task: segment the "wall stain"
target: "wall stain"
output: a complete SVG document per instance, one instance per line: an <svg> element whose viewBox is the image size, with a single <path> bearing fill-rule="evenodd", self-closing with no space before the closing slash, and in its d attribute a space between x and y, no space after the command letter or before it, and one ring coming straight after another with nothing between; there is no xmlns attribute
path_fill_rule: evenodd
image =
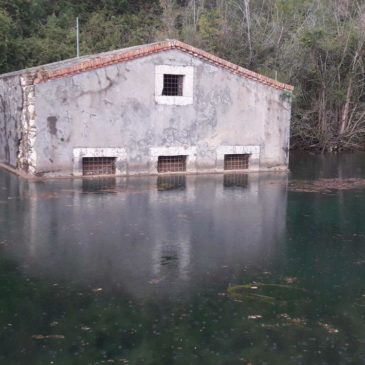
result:
<svg viewBox="0 0 365 365"><path fill-rule="evenodd" d="M47 124L49 132L52 135L56 135L57 133L57 117L53 116L49 116L47 119Z"/></svg>

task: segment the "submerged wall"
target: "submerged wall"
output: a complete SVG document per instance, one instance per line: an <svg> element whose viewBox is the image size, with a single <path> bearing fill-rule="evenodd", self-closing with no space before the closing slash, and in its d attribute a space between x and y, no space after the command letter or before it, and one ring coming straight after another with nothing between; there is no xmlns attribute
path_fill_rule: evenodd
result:
<svg viewBox="0 0 365 365"><path fill-rule="evenodd" d="M99 152L104 148L124 149L118 170L128 173L152 173L156 171L156 157L159 153L182 154L186 150L191 151L189 171L219 171L223 169L222 156L232 150L233 146L246 146L252 154L252 167L256 169L287 168L290 115L290 103L282 91L233 74L181 51L171 50L120 64L41 83L35 86L36 102L35 108L36 114L37 137L34 146L36 154L36 174L71 175L75 169L74 163L75 149L95 148ZM160 65L177 66L189 66L193 68L193 103L185 105L160 105L155 97L156 78L155 67Z"/></svg>
<svg viewBox="0 0 365 365"><path fill-rule="evenodd" d="M17 167L17 160L19 144L21 133L22 104L23 105L22 89L19 76L11 76L13 77L1 78L0 81L0 162L16 167Z"/></svg>

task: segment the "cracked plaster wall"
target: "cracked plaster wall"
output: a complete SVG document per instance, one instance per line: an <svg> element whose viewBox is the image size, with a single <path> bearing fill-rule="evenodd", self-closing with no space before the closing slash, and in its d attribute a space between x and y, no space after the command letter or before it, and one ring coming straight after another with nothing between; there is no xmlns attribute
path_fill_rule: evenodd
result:
<svg viewBox="0 0 365 365"><path fill-rule="evenodd" d="M260 146L260 168L287 168L290 114L290 103L282 97L283 92L251 80L245 79L178 50L171 50L139 59L42 83L35 86L36 103L35 107L37 134L34 146L37 157L36 174L71 175L73 168L73 148L126 148L128 173L149 173L151 165L150 149L157 147L196 147L196 170L201 171L215 171L217 163L217 147L222 146L240 146L251 145ZM194 104L182 106L158 105L155 101L155 65L186 65L194 67Z"/></svg>

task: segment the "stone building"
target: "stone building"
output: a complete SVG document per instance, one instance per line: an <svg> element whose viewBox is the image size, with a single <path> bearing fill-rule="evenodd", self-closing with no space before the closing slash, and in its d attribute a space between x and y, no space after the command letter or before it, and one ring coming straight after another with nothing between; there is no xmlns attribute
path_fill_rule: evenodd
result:
<svg viewBox="0 0 365 365"><path fill-rule="evenodd" d="M292 86L281 83L238 66L206 52L176 40L166 41L68 60L6 74L0 76L0 164L11 167L23 174L48 177L55 176L160 174L175 172L223 172L227 170L253 171L284 170L288 167L289 136Z"/></svg>

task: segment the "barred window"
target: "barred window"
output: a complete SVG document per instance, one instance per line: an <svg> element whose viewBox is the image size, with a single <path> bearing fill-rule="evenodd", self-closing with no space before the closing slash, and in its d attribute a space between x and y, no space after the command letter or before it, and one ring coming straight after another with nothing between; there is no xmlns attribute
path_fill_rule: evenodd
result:
<svg viewBox="0 0 365 365"><path fill-rule="evenodd" d="M83 157L82 160L83 176L102 175L111 175L115 174L116 168L115 163L117 158L113 157Z"/></svg>
<svg viewBox="0 0 365 365"><path fill-rule="evenodd" d="M249 154L226 154L224 157L224 170L241 170L248 169L249 163Z"/></svg>
<svg viewBox="0 0 365 365"><path fill-rule="evenodd" d="M163 88L162 95L167 96L183 96L183 83L184 75L183 75L164 74L163 83Z"/></svg>
<svg viewBox="0 0 365 365"><path fill-rule="evenodd" d="M182 172L186 171L186 162L187 156L185 155L178 155L176 156L159 156L158 159L157 171L160 173L167 172Z"/></svg>

